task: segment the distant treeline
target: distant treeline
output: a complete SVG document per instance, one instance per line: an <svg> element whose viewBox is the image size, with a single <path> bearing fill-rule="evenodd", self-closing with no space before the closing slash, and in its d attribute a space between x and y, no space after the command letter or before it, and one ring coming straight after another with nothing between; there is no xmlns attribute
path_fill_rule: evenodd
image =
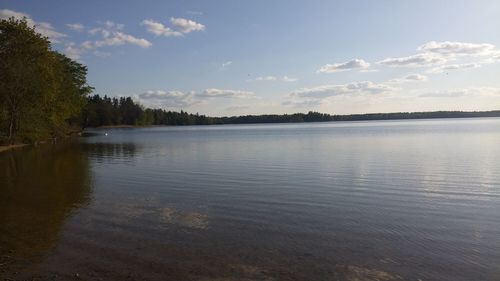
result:
<svg viewBox="0 0 500 281"><path fill-rule="evenodd" d="M87 104L83 111L84 127L91 127L127 125L149 126L147 125L201 125L224 124L272 123L303 122L311 122L334 121L334 116L315 112L278 115L256 115L225 117L210 117L205 115L191 114L181 110L180 112L146 108L133 101L131 97L113 97L94 95L87 98Z"/></svg>
<svg viewBox="0 0 500 281"><path fill-rule="evenodd" d="M221 124L216 122L217 118L208 117L204 115L194 114L190 114L181 110L180 112L168 111L161 109L155 109L145 108L141 105L133 101L131 97L102 97L98 95L94 95L87 98L87 104L83 111L83 123L84 127L114 126L119 125L136 125L140 126L157 125L198 125Z"/></svg>
<svg viewBox="0 0 500 281"><path fill-rule="evenodd" d="M377 120L387 120L410 119L421 119L444 118L465 118L488 117L500 117L500 110L493 111L445 111L423 112L409 112L387 113L375 113L363 114L341 115L332 115L332 121L354 121Z"/></svg>
<svg viewBox="0 0 500 281"><path fill-rule="evenodd" d="M445 118L461 118L484 117L500 117L500 110L496 111L479 111L475 112L453 111L419 112L380 113L359 114L345 115L333 115L315 112L311 111L306 114L305 113L301 113L278 115L253 115L226 117L215 118L217 124L237 124L260 123L281 123L304 122L315 122L338 121L357 121L380 120L416 119Z"/></svg>
<svg viewBox="0 0 500 281"><path fill-rule="evenodd" d="M87 104L83 112L84 126L91 127L119 125L137 125L141 126L156 125L200 125L223 124L279 123L321 122L334 121L388 120L407 119L485 117L500 117L500 111L472 112L453 111L419 112L379 113L344 115L333 115L315 112L289 114L277 115L273 114L265 115L254 115L223 117L212 117L196 114L190 114L184 111L177 112L160 109L155 109L145 108L128 97L113 98L105 96L94 95L87 98Z"/></svg>

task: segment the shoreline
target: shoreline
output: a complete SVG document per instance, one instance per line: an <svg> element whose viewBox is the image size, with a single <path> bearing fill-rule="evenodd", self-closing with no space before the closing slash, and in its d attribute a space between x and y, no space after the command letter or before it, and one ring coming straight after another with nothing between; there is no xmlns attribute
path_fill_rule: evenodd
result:
<svg viewBox="0 0 500 281"><path fill-rule="evenodd" d="M86 127L83 131L90 129L105 129L122 128L143 128L156 127L173 126L175 125L103 125L105 126L91 127Z"/></svg>
<svg viewBox="0 0 500 281"><path fill-rule="evenodd" d="M423 120L441 120L464 119L493 118L500 118L500 114L499 116L464 116L442 117L423 117L401 118L360 119L331 120L317 121L293 121L285 122L287 121L279 122L236 122L205 124L191 124L173 125L169 124L149 125L107 125L95 127L86 127L81 133L88 131L104 129L117 129L124 128L122 129L143 128L166 127L173 127L196 126L208 126L231 125L246 125L269 124L293 124L316 123L343 122L358 122L381 121L403 121L410 120L408 121Z"/></svg>
<svg viewBox="0 0 500 281"><path fill-rule="evenodd" d="M0 146L0 153L8 151L19 148L24 147L30 145L28 144L15 144L13 145L8 145Z"/></svg>

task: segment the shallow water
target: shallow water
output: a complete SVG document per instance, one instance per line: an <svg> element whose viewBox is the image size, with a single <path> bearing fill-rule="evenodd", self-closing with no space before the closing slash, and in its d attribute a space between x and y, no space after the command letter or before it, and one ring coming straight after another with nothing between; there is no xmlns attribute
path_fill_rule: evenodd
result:
<svg viewBox="0 0 500 281"><path fill-rule="evenodd" d="M142 129L107 129L96 136L65 144L39 146L0 154L0 279L99 280L419 280L500 280L500 118L438 120L208 126L146 128Z"/></svg>

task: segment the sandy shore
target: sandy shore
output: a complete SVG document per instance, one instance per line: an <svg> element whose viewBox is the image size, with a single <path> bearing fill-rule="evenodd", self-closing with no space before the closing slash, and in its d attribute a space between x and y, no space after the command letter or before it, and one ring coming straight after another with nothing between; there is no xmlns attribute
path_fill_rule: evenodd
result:
<svg viewBox="0 0 500 281"><path fill-rule="evenodd" d="M12 149L23 147L29 145L27 144L14 144L16 145L12 145L0 146L0 153L3 152L8 151Z"/></svg>

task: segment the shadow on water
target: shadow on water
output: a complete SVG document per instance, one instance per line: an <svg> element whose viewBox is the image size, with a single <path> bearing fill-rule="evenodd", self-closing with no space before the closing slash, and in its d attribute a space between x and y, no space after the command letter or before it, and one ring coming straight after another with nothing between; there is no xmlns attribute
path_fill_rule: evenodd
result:
<svg viewBox="0 0 500 281"><path fill-rule="evenodd" d="M44 145L37 147L28 147L24 149L0 154L0 275L11 270L18 270L43 257L49 250L55 246L66 219L75 209L88 204L91 192L91 179L87 155L79 147L78 143L66 143L55 145Z"/></svg>

